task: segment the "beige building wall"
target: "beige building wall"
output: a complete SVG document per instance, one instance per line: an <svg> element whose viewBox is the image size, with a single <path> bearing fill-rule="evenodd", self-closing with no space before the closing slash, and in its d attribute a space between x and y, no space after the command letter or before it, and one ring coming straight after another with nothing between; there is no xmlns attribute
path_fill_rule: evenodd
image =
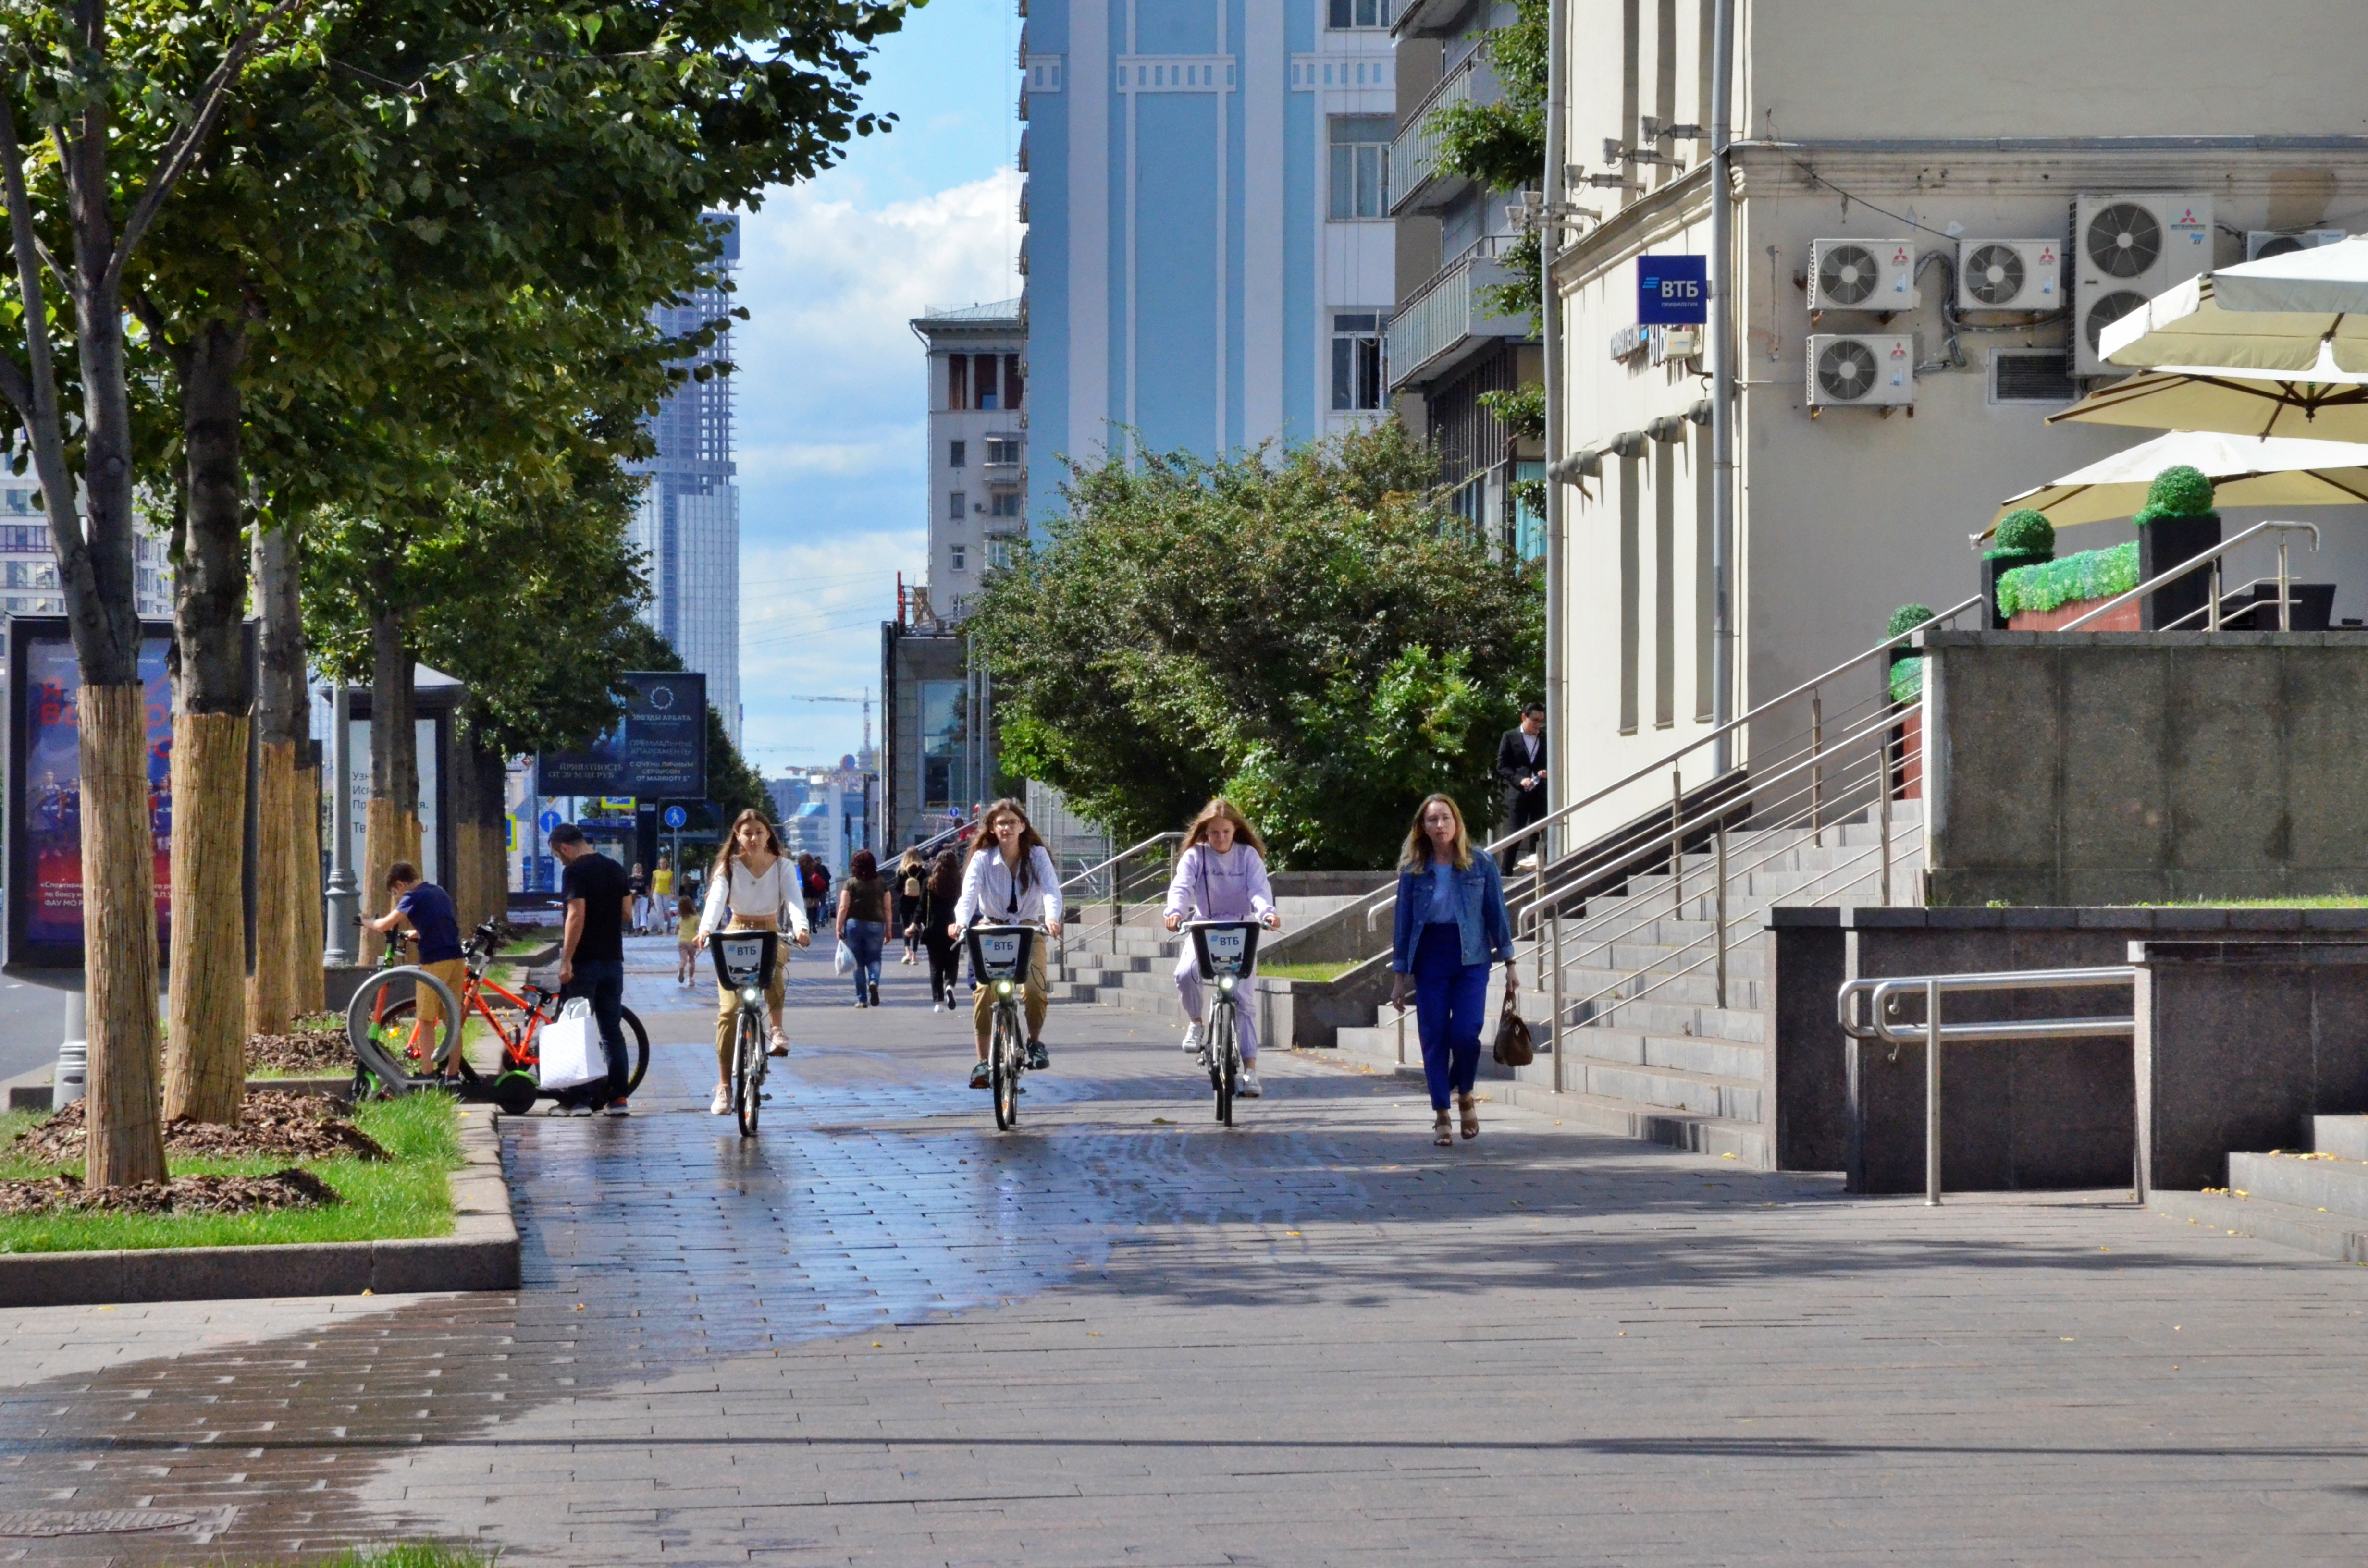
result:
<svg viewBox="0 0 2368 1568"><path fill-rule="evenodd" d="M1945 607L1979 592L1979 559L1966 537L1987 526L2003 497L2150 437L2151 432L2044 424L2052 406L1990 401L1991 354L2062 345L2066 324L1959 335L1965 367L1932 367L1918 379L1915 413L1807 408L1805 275L1813 239L1914 235L1918 253L1956 254L1952 225L1966 237L2066 236L2078 193L2173 190L2210 195L2218 226L2214 265L2242 260L2244 229L2325 226L2368 232L2368 87L2340 78L2368 13L2339 4L2150 6L2141 28L2117 7L2009 3L1970 29L1961 10L1844 0L1748 0L1740 6L1738 81L1759 138L1737 150L1736 712L1745 710L1869 647L1902 602ZM1565 492L1566 535L1565 801L1582 797L1707 733L1707 426L1682 424L1675 444L1633 437L1708 399L1708 359L1663 365L1611 358L1611 335L1634 323L1636 256L1708 251L1708 187L1703 173L1606 164L1604 139L1633 147L1639 117L1704 124L1706 5L1694 0L1573 1L1571 161L1596 174L1633 176L1645 190L1573 189L1573 201L1602 211L1559 264L1566 394L1554 455L1625 444L1639 456L1603 455L1600 476ZM2368 507L2301 513L2326 529L2327 553L2296 562L2300 577L2340 583L2336 615L2368 618ZM1927 363L1944 355L1941 299L1953 275L1937 265L1923 273L1921 307L1892 320L1829 313L1814 330L1917 333ZM1668 801L1668 770L1662 768L1580 815L1584 837ZM1776 715L1744 740L1740 760L1789 751L1806 710ZM2135 538L2126 523L2066 531L2065 552ZM1633 595L1633 658L1623 673L1622 595ZM1709 777L1706 746L1685 760L1688 785ZM1871 674L1827 704L1873 696ZM1691 165L1703 143L1660 144ZM2267 550L2233 579L2272 568ZM2128 142L2125 137L2224 138L2212 142ZM2261 516L2229 511L2231 531ZM2056 139L2001 147L1999 136Z"/></svg>

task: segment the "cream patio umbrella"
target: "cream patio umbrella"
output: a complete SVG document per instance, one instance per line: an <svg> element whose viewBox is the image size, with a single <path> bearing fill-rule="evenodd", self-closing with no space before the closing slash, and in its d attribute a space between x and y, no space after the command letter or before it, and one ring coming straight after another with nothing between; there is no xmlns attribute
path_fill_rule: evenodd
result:
<svg viewBox="0 0 2368 1568"><path fill-rule="evenodd" d="M2172 431L2002 502L1991 528L2009 512L2027 508L2042 512L2058 528L2130 517L2144 505L2148 485L2163 469L2176 465L2192 466L2213 481L2214 504L2228 506L2277 506L2368 503L2368 444L2308 439L2248 437L2210 431Z"/></svg>
<svg viewBox="0 0 2368 1568"><path fill-rule="evenodd" d="M2368 374L2353 380L2293 381L2243 377L2200 368L2144 371L2094 392L2076 404L2047 417L2049 423L2073 422L2192 432L2226 432L2248 437L2312 438L2334 443L2368 442Z"/></svg>
<svg viewBox="0 0 2368 1568"><path fill-rule="evenodd" d="M2368 237L2282 255L2207 273L2174 286L2101 328L2098 350L2110 363L2138 369L2201 369L2260 376L2339 380L2368 373Z"/></svg>

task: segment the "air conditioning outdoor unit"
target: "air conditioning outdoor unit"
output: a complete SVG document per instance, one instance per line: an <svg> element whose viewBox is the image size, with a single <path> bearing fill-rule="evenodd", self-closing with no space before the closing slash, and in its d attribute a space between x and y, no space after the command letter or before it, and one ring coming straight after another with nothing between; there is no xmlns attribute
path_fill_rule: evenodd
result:
<svg viewBox="0 0 2368 1568"><path fill-rule="evenodd" d="M2247 257L2248 261L2335 244L2348 237L2348 232L2340 229L2316 229L2294 231L2248 231L2247 234Z"/></svg>
<svg viewBox="0 0 2368 1568"><path fill-rule="evenodd" d="M2060 239L1966 239L1959 241L1957 306L1962 311L2052 312L2061 307L2064 297L2062 282L2064 245Z"/></svg>
<svg viewBox="0 0 2368 1568"><path fill-rule="evenodd" d="M1845 335L1810 335L1806 340L1808 397L1810 408L1913 406L1916 399L1916 340L1912 335L1849 334Z"/></svg>
<svg viewBox="0 0 2368 1568"><path fill-rule="evenodd" d="M2075 309L2074 374L2080 376L2124 374L2129 368L2108 364L2099 353L2099 337L2105 327L2173 285L2208 269L2214 261L2212 198L2205 195L2153 192L2080 196L2074 203Z"/></svg>
<svg viewBox="0 0 2368 1568"><path fill-rule="evenodd" d="M1912 239L1828 238L1813 240L1808 284L1811 312L1840 311L1896 312L1913 309L1920 304L1920 294L1914 282L1915 252Z"/></svg>

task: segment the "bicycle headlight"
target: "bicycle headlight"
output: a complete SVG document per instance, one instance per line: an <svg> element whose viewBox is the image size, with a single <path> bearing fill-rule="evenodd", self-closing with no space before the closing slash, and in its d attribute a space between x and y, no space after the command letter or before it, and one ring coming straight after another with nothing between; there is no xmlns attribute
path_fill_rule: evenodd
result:
<svg viewBox="0 0 2368 1568"><path fill-rule="evenodd" d="M762 993L757 988L752 986L741 990L740 999L743 1004L753 1007L762 1001Z"/></svg>
<svg viewBox="0 0 2368 1568"><path fill-rule="evenodd" d="M1230 993L1235 989L1235 977L1229 975L1220 977L1217 983L1219 988L1222 992Z"/></svg>
<svg viewBox="0 0 2368 1568"><path fill-rule="evenodd" d="M1008 996L1013 994L1013 983L1008 980L997 980L996 983L996 989L998 995Z"/></svg>

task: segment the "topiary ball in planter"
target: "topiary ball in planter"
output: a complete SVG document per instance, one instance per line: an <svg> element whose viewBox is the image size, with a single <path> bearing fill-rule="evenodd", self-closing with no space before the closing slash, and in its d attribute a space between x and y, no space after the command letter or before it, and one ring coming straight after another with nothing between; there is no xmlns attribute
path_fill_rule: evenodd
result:
<svg viewBox="0 0 2368 1568"><path fill-rule="evenodd" d="M2214 516L2212 482L2199 470L2190 465L2173 465L2159 472L2149 486L2145 505L2134 517L2134 523L2141 528L2160 519L2209 517Z"/></svg>
<svg viewBox="0 0 2368 1568"><path fill-rule="evenodd" d="M2027 564L2030 561L2052 559L2055 551L2055 532L2052 523L2044 514L2033 509L2024 508L2009 513L1998 525L1993 533L1993 546L1985 558L2021 557Z"/></svg>
<svg viewBox="0 0 2368 1568"><path fill-rule="evenodd" d="M2141 543L2140 578L2151 581L2221 543L2221 520L2213 507L2213 488L2207 477L2191 465L2173 465L2159 472L2148 488L2146 505L2133 517ZM2186 621L2203 607L2209 594L2209 574L2199 567L2147 596L2142 605L2141 625L2149 631Z"/></svg>
<svg viewBox="0 0 2368 1568"><path fill-rule="evenodd" d="M1886 624L1885 638L1896 638L1916 627L1933 620L1936 615L1930 608L1920 604L1910 603L1895 609ZM1896 665L1901 660L1915 659L1920 656L1910 647L1903 643L1890 651L1890 664Z"/></svg>

